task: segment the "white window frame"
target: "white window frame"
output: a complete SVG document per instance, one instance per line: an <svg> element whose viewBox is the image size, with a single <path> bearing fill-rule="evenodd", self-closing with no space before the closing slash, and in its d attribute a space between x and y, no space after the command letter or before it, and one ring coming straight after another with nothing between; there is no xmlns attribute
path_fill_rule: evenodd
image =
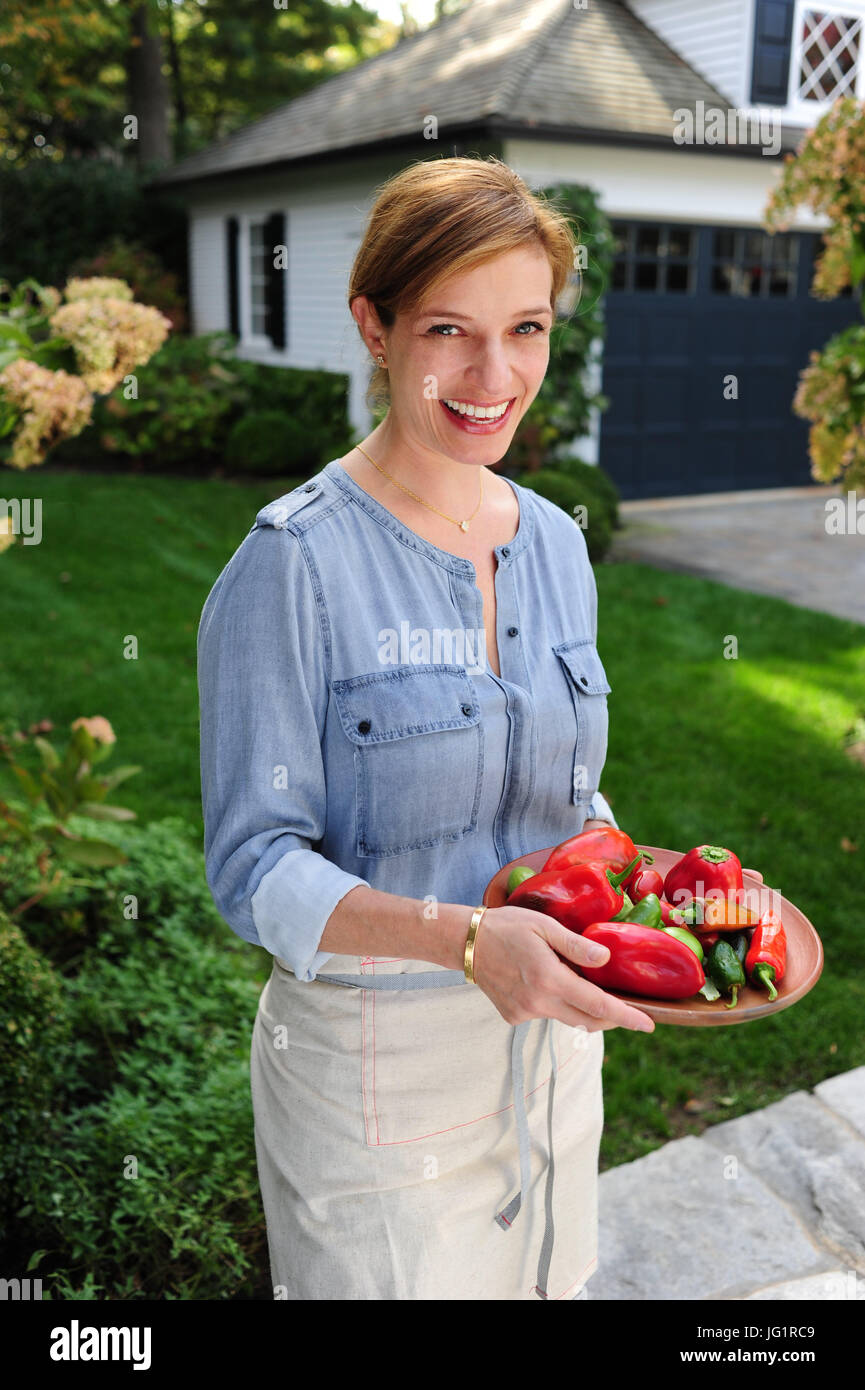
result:
<svg viewBox="0 0 865 1390"><path fill-rule="evenodd" d="M816 11L824 13L832 17L859 18L861 23L857 66L853 89L848 94L859 100L865 99L865 0L848 0L844 3L833 0L829 3L823 3L819 0L796 0L793 22L790 67L788 82L787 113L796 120L813 124L831 108L837 98L833 97L821 100L802 100L798 98L799 79L804 46L803 41L804 18L807 11Z"/></svg>
<svg viewBox="0 0 865 1390"><path fill-rule="evenodd" d="M257 226L264 226L271 209L267 211L248 212L240 214L239 238L239 271L240 345L245 348L268 351L275 351L270 338L267 334L253 332L252 323L252 290L251 263L252 229Z"/></svg>

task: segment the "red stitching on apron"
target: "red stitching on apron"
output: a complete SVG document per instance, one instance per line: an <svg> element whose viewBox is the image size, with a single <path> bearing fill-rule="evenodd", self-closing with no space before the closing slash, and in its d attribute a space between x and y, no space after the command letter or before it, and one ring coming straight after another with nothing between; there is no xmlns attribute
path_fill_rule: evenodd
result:
<svg viewBox="0 0 865 1390"><path fill-rule="evenodd" d="M561 1294L553 1296L549 1301L556 1301L566 1296L575 1287L582 1284L587 1276L595 1271L598 1264L598 1258L596 1254L586 1267L579 1278L564 1290ZM538 1289L535 1285L532 1291L534 1292Z"/></svg>
<svg viewBox="0 0 865 1390"><path fill-rule="evenodd" d="M374 1146L386 1147L415 1142L466 1127L503 1113L514 1108L513 1102L495 1111L486 1113L455 1125L397 1140L381 1141L379 1132L377 1111L375 1105L375 999L373 996L371 1017L372 1023L372 1069L373 1111L376 1121L376 1138ZM527 1097L533 1095L549 1083L549 1076L531 1091L526 1093ZM567 1060L559 1064L559 1072L563 1071L565 1067L575 1060L576 1054L572 1054ZM363 990L364 996L370 993L375 996L376 990ZM365 997L362 1003L366 1003Z"/></svg>

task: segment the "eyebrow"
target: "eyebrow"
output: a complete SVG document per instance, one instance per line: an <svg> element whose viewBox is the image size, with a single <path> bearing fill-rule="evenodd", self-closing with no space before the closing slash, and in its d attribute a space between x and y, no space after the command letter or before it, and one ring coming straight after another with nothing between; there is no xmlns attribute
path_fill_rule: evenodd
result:
<svg viewBox="0 0 865 1390"><path fill-rule="evenodd" d="M466 321L472 321L470 316L447 310L433 310L426 311L420 315L421 318L432 317L445 317L457 319L462 319ZM552 308L548 305L525 309L517 312L514 316L548 313L552 315Z"/></svg>

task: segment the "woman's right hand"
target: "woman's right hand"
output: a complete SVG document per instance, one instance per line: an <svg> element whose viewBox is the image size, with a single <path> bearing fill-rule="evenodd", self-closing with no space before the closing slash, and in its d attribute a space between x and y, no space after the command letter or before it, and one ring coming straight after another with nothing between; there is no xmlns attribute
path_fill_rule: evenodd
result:
<svg viewBox="0 0 865 1390"><path fill-rule="evenodd" d="M543 913L522 907L506 906L485 911L475 942L473 971L476 984L485 992L507 1023L512 1025L537 1018L552 1017L571 1027L582 1027L591 1032L620 1026L640 1031L654 1032L654 1023L648 1015L603 990L570 968L558 955L577 965L601 965L610 957L607 947L600 947L602 959L592 960L589 951L597 946Z"/></svg>

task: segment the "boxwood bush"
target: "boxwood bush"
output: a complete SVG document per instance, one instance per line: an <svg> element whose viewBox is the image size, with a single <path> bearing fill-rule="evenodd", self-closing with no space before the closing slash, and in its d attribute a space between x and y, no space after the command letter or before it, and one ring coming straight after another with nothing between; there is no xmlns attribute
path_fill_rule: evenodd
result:
<svg viewBox="0 0 865 1390"><path fill-rule="evenodd" d="M618 495L612 480L598 467L572 459L559 464L519 475L516 482L537 492L570 514L576 521L584 515L575 511L578 506L585 508L585 535L589 556L593 563L600 562L606 554L611 543L613 530L618 521Z"/></svg>

